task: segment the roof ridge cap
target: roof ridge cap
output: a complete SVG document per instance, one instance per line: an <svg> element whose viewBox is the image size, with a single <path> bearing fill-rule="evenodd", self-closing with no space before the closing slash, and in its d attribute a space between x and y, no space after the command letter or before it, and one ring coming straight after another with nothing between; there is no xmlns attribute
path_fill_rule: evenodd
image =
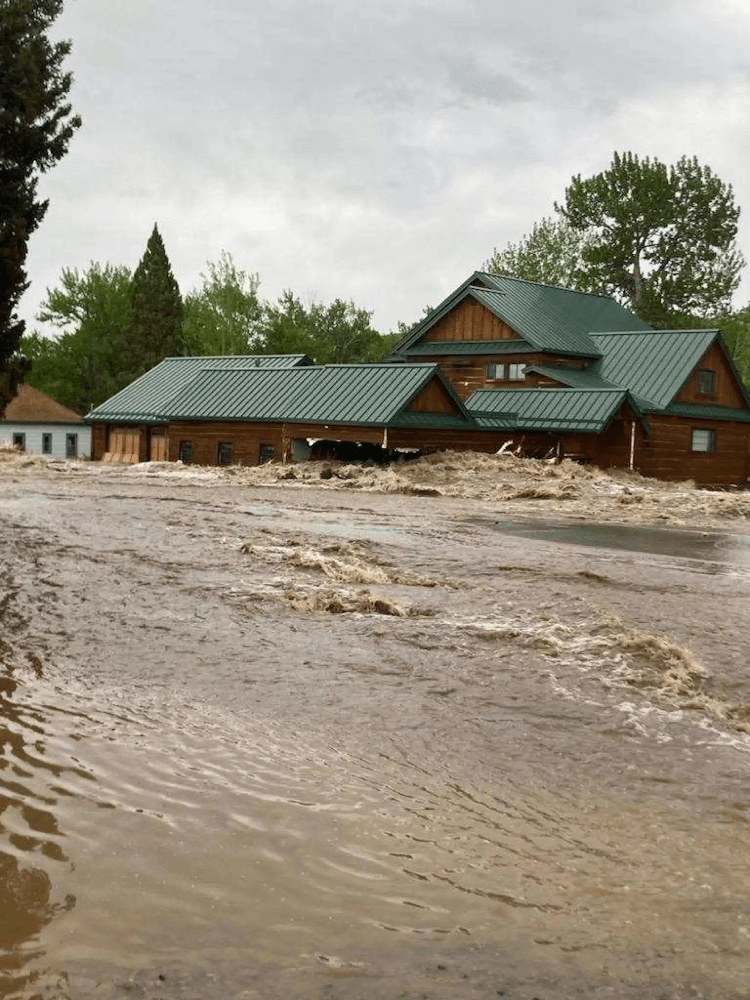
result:
<svg viewBox="0 0 750 1000"><path fill-rule="evenodd" d="M604 293L588 292L560 285L556 285L508 275L500 275L489 272L474 272L496 279L507 280L520 283L567 292L579 295L583 295L615 301L611 296ZM496 291L501 292L501 289L482 289L486 291Z"/></svg>

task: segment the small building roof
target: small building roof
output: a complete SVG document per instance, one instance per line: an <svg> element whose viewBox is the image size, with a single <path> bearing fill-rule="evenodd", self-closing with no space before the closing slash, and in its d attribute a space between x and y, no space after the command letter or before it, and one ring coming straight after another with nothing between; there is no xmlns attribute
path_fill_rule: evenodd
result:
<svg viewBox="0 0 750 1000"><path fill-rule="evenodd" d="M483 428L512 429L522 431L554 432L571 431L595 433L603 431L627 399L638 413L626 390L613 388L598 389L538 388L534 389L486 389L476 391L466 403L467 409ZM492 418L501 418L497 426Z"/></svg>
<svg viewBox="0 0 750 1000"><path fill-rule="evenodd" d="M250 370L289 368L312 364L307 355L301 354L286 355L254 355L203 357L198 356L166 358L143 375L87 414L87 420L157 423L168 420L170 403L202 368L209 366L215 369L226 368Z"/></svg>
<svg viewBox="0 0 750 1000"><path fill-rule="evenodd" d="M598 357L599 349L589 335L591 331L628 330L651 330L646 324L610 297L591 294L483 272L475 272L409 333L387 357L394 361L410 356L413 349L425 334L464 299L471 297L482 303L499 319L510 327L536 350L593 358Z"/></svg>
<svg viewBox="0 0 750 1000"><path fill-rule="evenodd" d="M21 383L18 387L17 395L9 402L0 420L7 423L52 424L74 424L83 423L83 418L74 410L60 403L27 383Z"/></svg>

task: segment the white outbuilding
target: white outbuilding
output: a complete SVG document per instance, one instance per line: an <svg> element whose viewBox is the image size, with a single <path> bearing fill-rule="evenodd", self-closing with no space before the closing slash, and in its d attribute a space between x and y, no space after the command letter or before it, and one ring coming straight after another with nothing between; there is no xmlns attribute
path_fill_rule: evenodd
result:
<svg viewBox="0 0 750 1000"><path fill-rule="evenodd" d="M25 452L47 456L57 459L91 458L91 428L85 424L82 417L73 410L61 404L32 386L22 383L15 398L10 401L0 421L0 441L10 444Z"/></svg>

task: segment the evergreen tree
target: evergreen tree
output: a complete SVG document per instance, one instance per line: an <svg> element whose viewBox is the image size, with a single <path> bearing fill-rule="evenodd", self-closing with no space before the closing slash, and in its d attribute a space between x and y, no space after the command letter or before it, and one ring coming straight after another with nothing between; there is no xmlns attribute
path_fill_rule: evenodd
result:
<svg viewBox="0 0 750 1000"><path fill-rule="evenodd" d="M25 269L28 240L44 217L49 202L39 199L37 192L38 174L50 169L67 151L70 139L80 124L79 116L71 116L71 106L66 100L72 81L71 73L64 73L61 66L71 47L67 40L51 44L45 34L62 9L62 0L0 0L0 414L15 391L14 382L21 372L11 361L18 349L25 325L16 312L19 300L28 285Z"/></svg>
<svg viewBox="0 0 750 1000"><path fill-rule="evenodd" d="M161 236L155 223L144 254L133 275L131 286L131 302L132 314L130 328L125 339L126 355L123 360L131 379L141 375L166 357L183 355L185 351L183 332L183 304L178 285L174 277Z"/></svg>

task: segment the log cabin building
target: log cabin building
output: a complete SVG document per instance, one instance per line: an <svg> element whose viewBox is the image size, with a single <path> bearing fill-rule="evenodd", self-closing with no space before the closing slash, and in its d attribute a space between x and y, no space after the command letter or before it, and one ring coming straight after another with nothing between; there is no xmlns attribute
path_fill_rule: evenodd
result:
<svg viewBox="0 0 750 1000"><path fill-rule="evenodd" d="M611 298L476 272L426 317L392 350L383 364L317 366L305 355L169 358L90 413L93 458L108 461L178 460L203 464L256 464L267 460L296 461L317 457L365 458L444 449L494 451L507 444L528 455L568 457L602 466L627 468L664 479L692 479L703 485L746 485L750 479L750 399L717 330L655 331Z"/></svg>

